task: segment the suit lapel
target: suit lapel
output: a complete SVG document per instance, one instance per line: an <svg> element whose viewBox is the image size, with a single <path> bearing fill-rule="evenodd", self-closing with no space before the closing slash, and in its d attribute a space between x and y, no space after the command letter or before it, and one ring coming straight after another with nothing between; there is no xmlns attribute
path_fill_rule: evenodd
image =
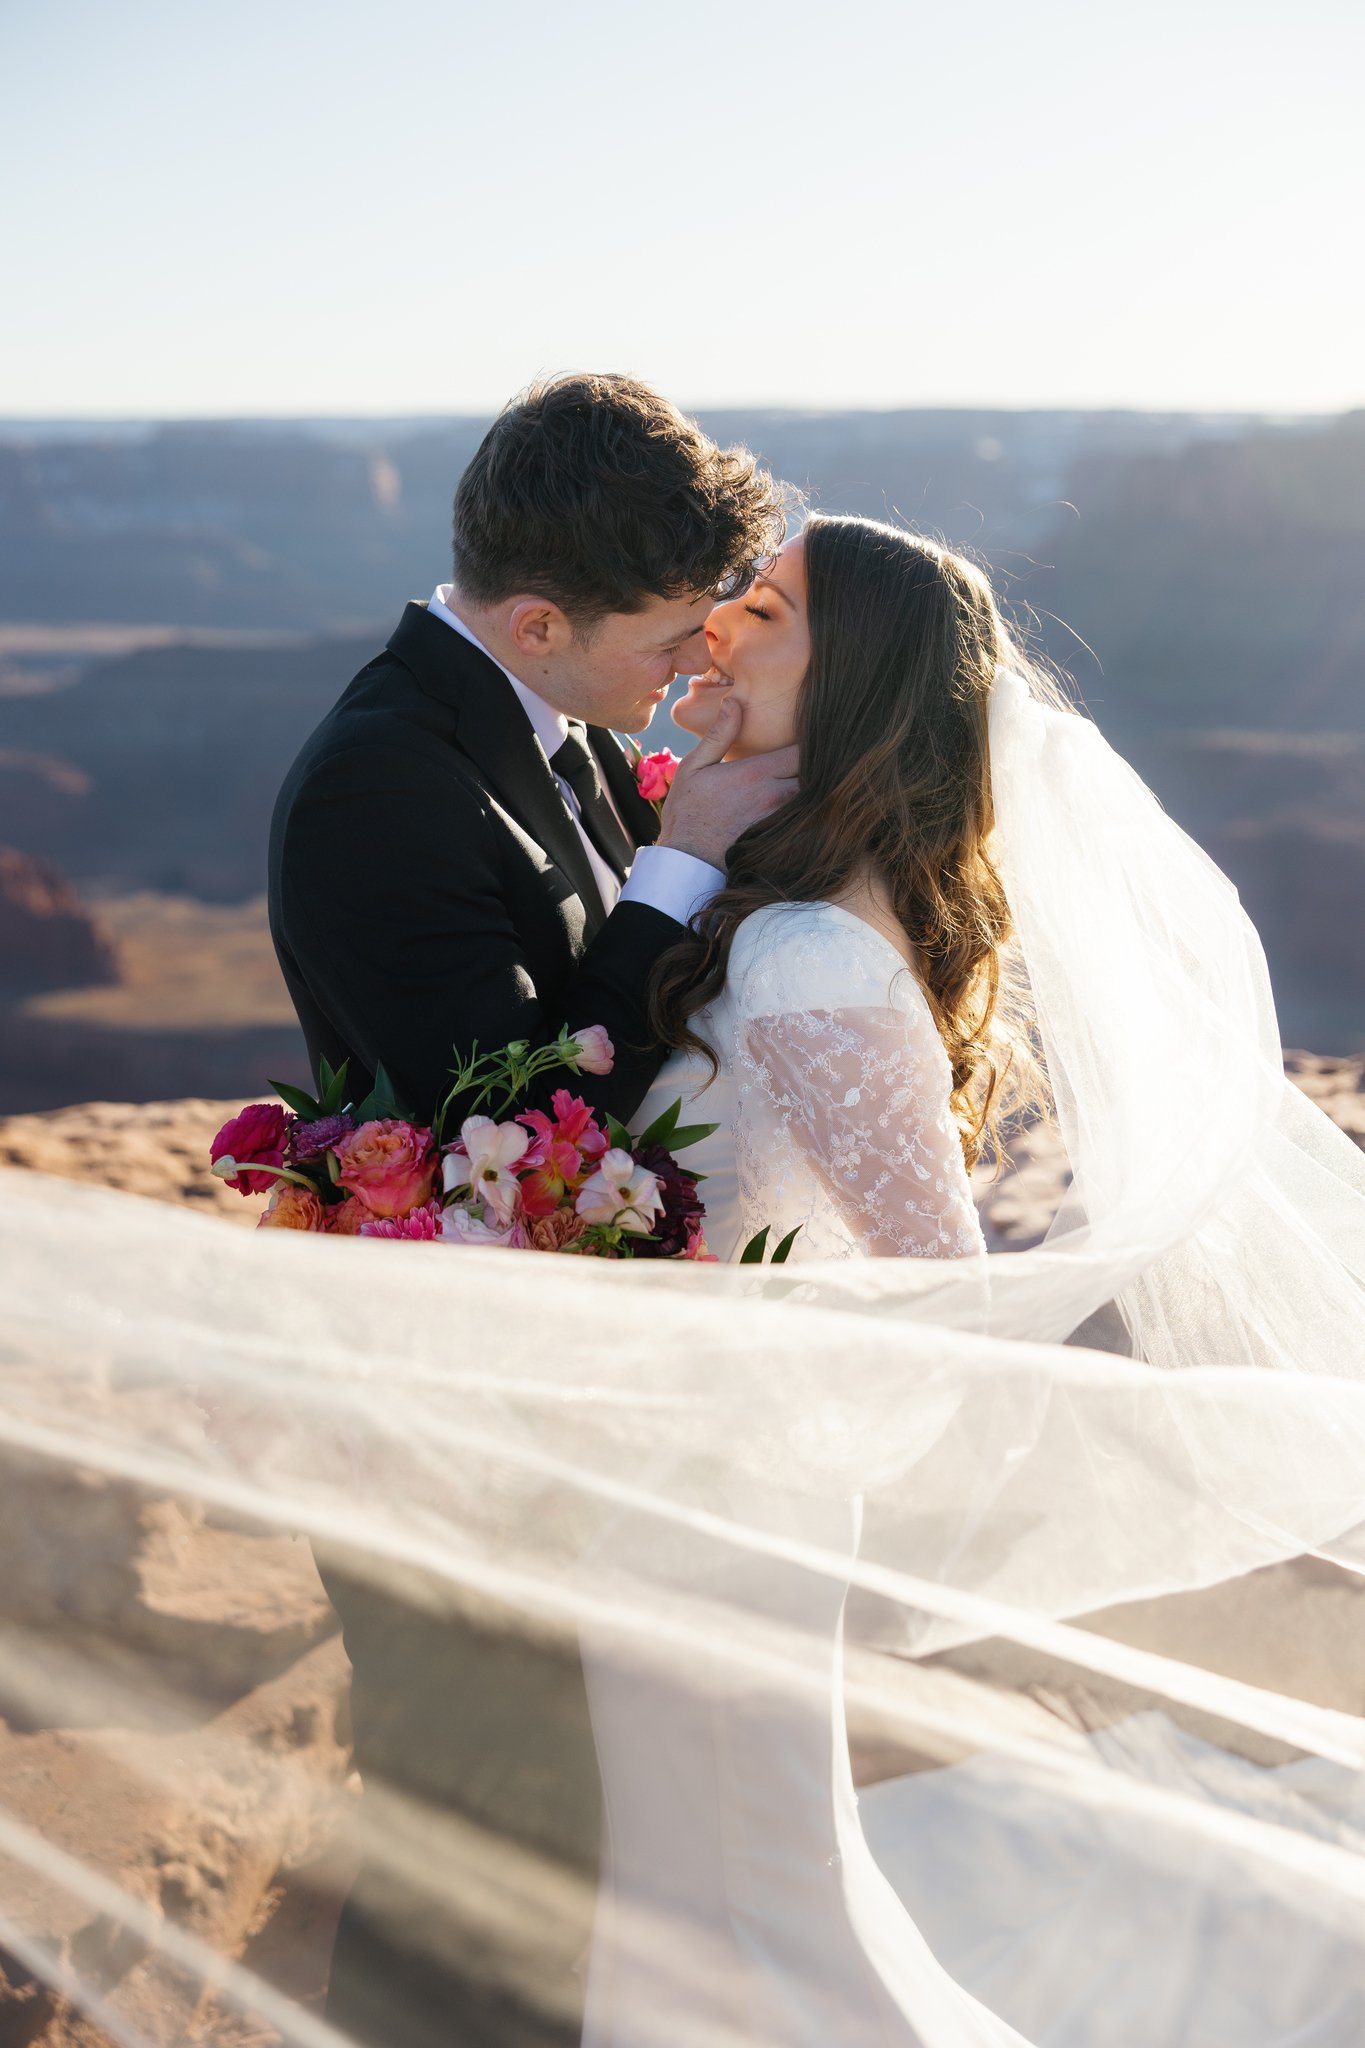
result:
<svg viewBox="0 0 1365 2048"><path fill-rule="evenodd" d="M624 825L637 847L653 844L659 836L659 820L652 804L640 797L633 768L622 745L613 732L603 728L587 727L588 737L602 776Z"/></svg>
<svg viewBox="0 0 1365 2048"><path fill-rule="evenodd" d="M410 603L388 649L409 668L422 688L455 711L457 744L473 759L500 803L544 849L571 881L584 906L590 937L605 922L605 908L582 842L545 755L518 700L496 662L440 620L431 617L424 604Z"/></svg>

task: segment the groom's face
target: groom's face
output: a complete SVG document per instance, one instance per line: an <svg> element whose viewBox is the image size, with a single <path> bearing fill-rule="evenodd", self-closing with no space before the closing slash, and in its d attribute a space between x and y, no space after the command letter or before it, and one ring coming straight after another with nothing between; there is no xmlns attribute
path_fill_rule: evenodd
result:
<svg viewBox="0 0 1365 2048"><path fill-rule="evenodd" d="M643 731L678 675L697 673L710 662L702 627L715 602L711 593L691 598L648 597L640 611L608 614L586 631L571 629L546 651L543 679L535 685L543 696L566 715L625 732Z"/></svg>

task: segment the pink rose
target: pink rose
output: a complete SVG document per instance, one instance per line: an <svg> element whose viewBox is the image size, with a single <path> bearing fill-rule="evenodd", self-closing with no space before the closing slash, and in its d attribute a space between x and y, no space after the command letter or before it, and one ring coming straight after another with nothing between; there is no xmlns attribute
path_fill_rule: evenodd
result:
<svg viewBox="0 0 1365 2048"><path fill-rule="evenodd" d="M365 1223L372 1220L372 1212L355 1195L348 1195L341 1203L328 1207L325 1212L324 1228L330 1234L349 1236L359 1235Z"/></svg>
<svg viewBox="0 0 1365 2048"><path fill-rule="evenodd" d="M337 1183L361 1200L372 1215L382 1217L404 1216L431 1196L436 1167L431 1131L397 1119L378 1119L367 1122L339 1141L333 1149L338 1161Z"/></svg>
<svg viewBox="0 0 1365 2048"><path fill-rule="evenodd" d="M610 1074L614 1063L614 1047L604 1027L592 1024L574 1033L578 1051L570 1056L569 1063L575 1071L599 1075Z"/></svg>
<svg viewBox="0 0 1365 2048"><path fill-rule="evenodd" d="M398 1239L430 1242L442 1240L442 1212L439 1202L431 1200L403 1217L370 1220L362 1224L358 1234L370 1238Z"/></svg>
<svg viewBox="0 0 1365 2048"><path fill-rule="evenodd" d="M637 786L640 794L647 802L660 803L666 798L679 764L678 758L670 751L666 749L642 757L636 767Z"/></svg>
<svg viewBox="0 0 1365 2048"><path fill-rule="evenodd" d="M283 1167L286 1136L293 1120L279 1103L249 1105L220 1129L209 1149L214 1174L243 1195L270 1192L281 1184L276 1174L250 1172L252 1163L272 1167Z"/></svg>
<svg viewBox="0 0 1365 2048"><path fill-rule="evenodd" d="M322 1233L326 1228L324 1207L318 1195L311 1189L292 1183L276 1183L276 1189L265 1212L259 1218L257 1228L269 1227Z"/></svg>

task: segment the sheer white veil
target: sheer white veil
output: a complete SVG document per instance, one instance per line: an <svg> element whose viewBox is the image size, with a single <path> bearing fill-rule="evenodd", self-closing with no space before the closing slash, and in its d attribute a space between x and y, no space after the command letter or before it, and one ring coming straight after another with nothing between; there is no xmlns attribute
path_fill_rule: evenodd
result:
<svg viewBox="0 0 1365 2048"><path fill-rule="evenodd" d="M346 1544L377 1573L417 1572L527 1631L599 1624L784 1665L781 1632L762 1645L723 1591L716 1559L757 1555L851 1582L862 1605L849 1684L883 1726L936 1762L997 1746L1079 1788L1098 1767L1093 1751L1035 1742L993 1701L1034 1705L1038 1669L1071 1674L1064 1720L1096 1689L1356 1770L1365 1759L1365 1724L1301 1686L1289 1663L1273 1685L1245 1680L1074 1622L1095 1609L1213 1586L1307 1552L1365 1569L1365 1158L1284 1076L1264 954L1231 886L1085 716L1045 703L1022 672L1002 669L991 694L990 744L997 846L1072 1182L1060 1215L1039 1247L959 1262L870 1261L760 1269L599 1262L247 1233L115 1194L0 1172L0 1245L5 1297L0 1443L23 1471L73 1471ZM864 1533L855 1559L745 1513L755 1488L767 1497L863 1496ZM1312 1833L1296 1846L1296 1879L1346 1925L1365 1892L1360 1859ZM1178 1797L1148 1787L1151 1850L1177 1868L1192 1834L1218 1826L1217 1799L1189 1784ZM6 1697L15 1695L37 1636L62 1637L70 1610L59 1593L3 1638ZM0 1937L33 1946L14 1869L77 1887L9 1834ZM950 1997L930 2048L1005 2037ZM625 1513L668 1535L630 1562L602 1534ZM934 1662L969 1650L973 1690L946 1703ZM1267 1823L1241 1853L1275 1868L1283 1831ZM80 1662L52 1664L79 1695Z"/></svg>

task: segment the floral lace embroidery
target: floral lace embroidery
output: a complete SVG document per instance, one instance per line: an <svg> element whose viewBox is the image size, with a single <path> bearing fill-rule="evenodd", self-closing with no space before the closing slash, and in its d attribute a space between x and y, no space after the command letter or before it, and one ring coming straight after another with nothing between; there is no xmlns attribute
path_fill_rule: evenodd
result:
<svg viewBox="0 0 1365 2048"><path fill-rule="evenodd" d="M746 921L732 949L729 1018L740 1202L746 1231L770 1222L778 1235L801 1223L795 1257L963 1257L985 1249L950 1102L951 1075L945 1051L919 984L886 940L865 922L832 906L777 906Z"/></svg>

